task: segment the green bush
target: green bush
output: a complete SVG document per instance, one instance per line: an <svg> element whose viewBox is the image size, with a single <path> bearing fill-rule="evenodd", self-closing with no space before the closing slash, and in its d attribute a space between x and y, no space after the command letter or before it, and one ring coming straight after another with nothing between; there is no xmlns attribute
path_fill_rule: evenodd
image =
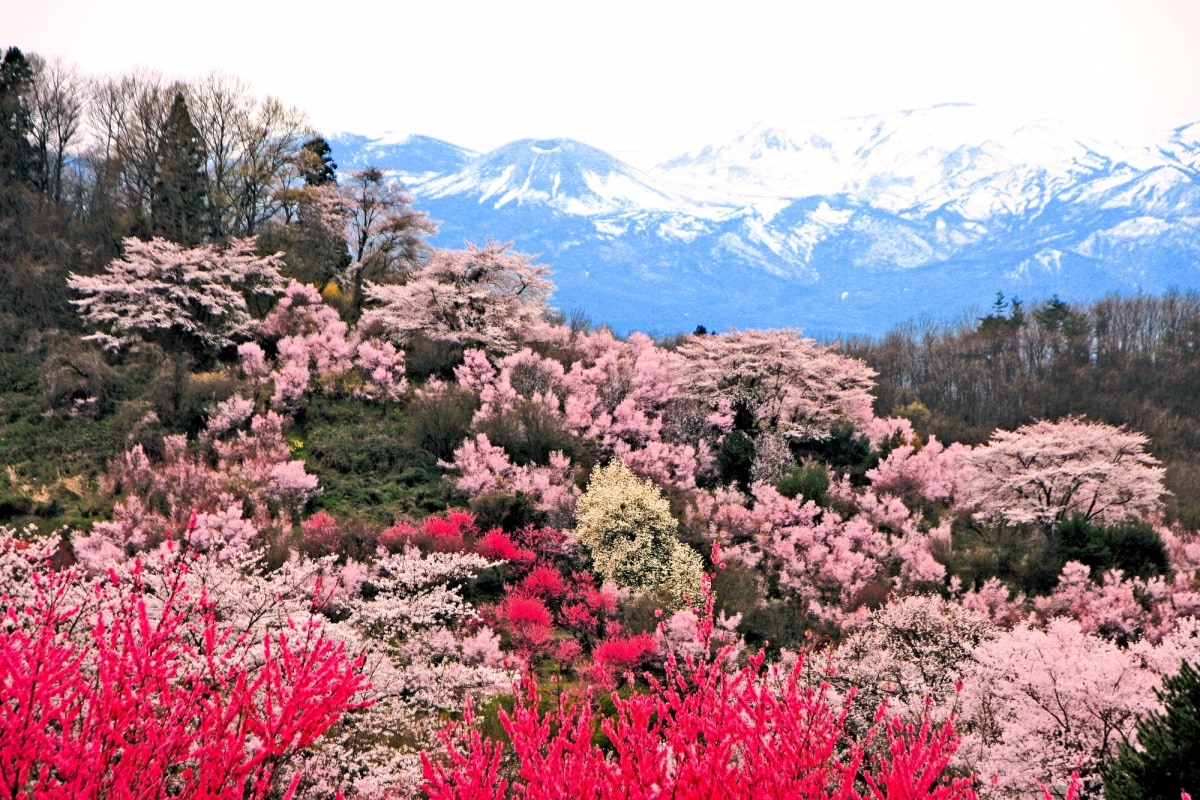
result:
<svg viewBox="0 0 1200 800"><path fill-rule="evenodd" d="M1152 713L1138 721L1137 728L1137 749L1123 742L1118 745L1118 755L1104 775L1104 793L1107 800L1175 800L1184 792L1200 798L1200 677L1195 668L1185 662L1178 673L1164 680L1162 689L1155 692L1164 709L1161 713Z"/></svg>
<svg viewBox="0 0 1200 800"><path fill-rule="evenodd" d="M830 484L830 477L826 468L821 463L812 462L796 467L776 485L777 492L790 499L802 497L813 502L818 506L825 507L829 503L828 491Z"/></svg>

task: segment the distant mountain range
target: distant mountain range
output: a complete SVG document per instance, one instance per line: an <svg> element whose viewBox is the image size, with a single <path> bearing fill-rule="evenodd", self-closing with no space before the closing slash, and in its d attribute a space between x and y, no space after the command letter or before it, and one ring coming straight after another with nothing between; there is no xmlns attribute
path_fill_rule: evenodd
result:
<svg viewBox="0 0 1200 800"><path fill-rule="evenodd" d="M1137 145L1094 141L1049 123L1011 124L973 105L946 106L836 121L758 125L741 136L676 157L645 172L573 139L519 140L482 155L430 137L337 135L328 138L341 171L376 165L405 183L417 197L417 206L442 223L435 243L449 248L496 238L551 265L557 290L551 302L565 313L579 310L621 332L640 330L658 334L733 327L797 327L814 336L881 335L899 323L925 316L942 321L990 304L997 291L1026 300L1090 300L1115 291L1129 293L1200 288L1200 123L1176 129L1158 141Z"/></svg>

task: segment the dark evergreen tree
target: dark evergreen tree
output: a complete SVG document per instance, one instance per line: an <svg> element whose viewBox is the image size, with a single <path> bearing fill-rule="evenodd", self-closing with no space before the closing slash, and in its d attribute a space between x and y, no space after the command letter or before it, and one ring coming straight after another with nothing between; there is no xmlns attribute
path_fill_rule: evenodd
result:
<svg viewBox="0 0 1200 800"><path fill-rule="evenodd" d="M207 201L206 172L207 153L202 137L192 121L182 93L178 91L159 140L158 161L151 207L151 229L153 234L186 246L196 246L204 240Z"/></svg>
<svg viewBox="0 0 1200 800"><path fill-rule="evenodd" d="M337 165L331 157L331 148L323 137L316 136L303 144L299 156L301 173L307 186L318 186L336 182L337 178L336 173Z"/></svg>
<svg viewBox="0 0 1200 800"><path fill-rule="evenodd" d="M1105 797L1109 800L1178 800L1183 791L1200 798L1200 674L1185 661L1179 673L1164 680L1163 688L1155 693L1164 707L1164 713L1149 715L1137 724L1139 750L1125 744L1120 745L1117 757L1105 775L1104 785Z"/></svg>
<svg viewBox="0 0 1200 800"><path fill-rule="evenodd" d="M31 88L35 77L33 67L18 48L10 46L0 64L0 181L6 188L14 186L35 186L37 155L29 136L33 127L31 114L26 95Z"/></svg>

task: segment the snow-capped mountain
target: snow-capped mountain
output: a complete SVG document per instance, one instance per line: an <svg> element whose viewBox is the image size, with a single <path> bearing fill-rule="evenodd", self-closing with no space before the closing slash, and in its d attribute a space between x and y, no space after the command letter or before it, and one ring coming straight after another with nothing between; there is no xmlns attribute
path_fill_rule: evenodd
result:
<svg viewBox="0 0 1200 800"><path fill-rule="evenodd" d="M452 247L489 238L507 241L551 264L558 290L552 301L565 313L577 309L618 329L667 333L695 328L794 326L816 335L880 335L895 324L923 315L946 320L987 302L999 291L1026 299L1087 300L1112 293L1200 287L1200 122L1145 144L1101 142L1077 135L1054 123L1005 120L973 106L950 105L847 120L759 125L730 141L718 142L644 172L580 142L520 140L480 156L424 136L395 141L331 137L339 164L380 166L406 181L423 209L442 222L437 244Z"/></svg>

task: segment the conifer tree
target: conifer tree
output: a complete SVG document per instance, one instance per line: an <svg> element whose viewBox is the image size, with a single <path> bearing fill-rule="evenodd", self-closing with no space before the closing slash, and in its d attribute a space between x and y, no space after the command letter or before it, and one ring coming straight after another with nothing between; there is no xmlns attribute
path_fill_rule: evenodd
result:
<svg viewBox="0 0 1200 800"><path fill-rule="evenodd" d="M316 136L303 143L299 157L299 162L301 173L307 186L319 186L331 183L336 183L337 179L336 171L337 167L331 156L331 148L325 139L320 136Z"/></svg>
<svg viewBox="0 0 1200 800"><path fill-rule="evenodd" d="M197 246L204 239L207 199L205 167L208 158L203 139L192 121L182 92L177 92L171 110L165 123L159 141L158 162L151 208L152 231L156 235L186 246Z"/></svg>
<svg viewBox="0 0 1200 800"><path fill-rule="evenodd" d="M1140 750L1126 744L1121 745L1116 759L1106 774L1104 788L1107 800L1136 800L1179 797L1183 791L1200 797L1200 675L1193 666L1185 662L1177 674L1164 680L1162 689L1155 692L1164 707L1163 713L1150 714L1137 724L1137 738Z"/></svg>
<svg viewBox="0 0 1200 800"><path fill-rule="evenodd" d="M36 154L29 137L33 124L26 96L34 82L34 69L19 48L9 47L0 65L0 184L6 186L33 185Z"/></svg>

